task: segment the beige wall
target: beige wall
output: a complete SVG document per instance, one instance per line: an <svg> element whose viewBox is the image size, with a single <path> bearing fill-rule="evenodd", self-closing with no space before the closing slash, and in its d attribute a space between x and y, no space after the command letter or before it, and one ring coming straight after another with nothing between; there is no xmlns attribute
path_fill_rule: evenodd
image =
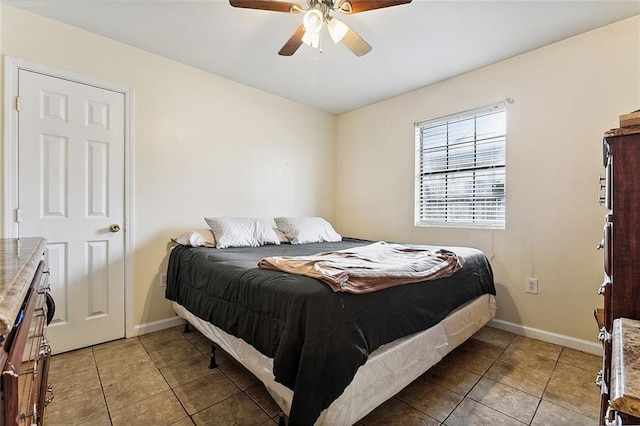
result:
<svg viewBox="0 0 640 426"><path fill-rule="evenodd" d="M214 215L274 216L281 215L321 215L330 220L334 220L335 117L330 115L81 30L3 4L0 8L2 26L0 53L124 85L134 90L134 228L133 257L135 296L133 322L137 325L172 317L173 313L159 285L159 272L166 268L167 244L169 238L184 230L207 227L202 217Z"/></svg>
<svg viewBox="0 0 640 426"><path fill-rule="evenodd" d="M336 226L354 236L433 244L476 246L491 256L498 289L498 319L580 339L593 340L596 334L592 311L603 302L594 292L602 280L602 254L595 249L603 223L604 209L597 204L597 178L602 172L602 132L617 126L618 115L640 108L640 15L620 22L392 99L338 116L337 133L337 183ZM507 177L507 230L494 231L469 229L419 228L413 226L414 186L414 122L474 108L512 97L516 103L508 104ZM539 295L524 293L525 276L539 278Z"/></svg>

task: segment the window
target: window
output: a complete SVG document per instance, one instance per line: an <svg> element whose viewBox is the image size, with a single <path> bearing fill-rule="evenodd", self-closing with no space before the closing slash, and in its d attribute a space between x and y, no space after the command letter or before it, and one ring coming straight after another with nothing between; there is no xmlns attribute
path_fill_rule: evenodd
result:
<svg viewBox="0 0 640 426"><path fill-rule="evenodd" d="M470 111L415 124L416 168L416 192L415 225L420 226L457 226L505 229L505 171L506 113L504 104L501 103Z"/></svg>

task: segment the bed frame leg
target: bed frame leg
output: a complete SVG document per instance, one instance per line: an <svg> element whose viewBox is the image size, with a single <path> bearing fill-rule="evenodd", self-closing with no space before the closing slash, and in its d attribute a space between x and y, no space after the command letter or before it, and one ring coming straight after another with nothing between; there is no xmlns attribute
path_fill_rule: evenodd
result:
<svg viewBox="0 0 640 426"><path fill-rule="evenodd" d="M279 415L278 426L286 426L285 417L284 413L282 412L281 411Z"/></svg>
<svg viewBox="0 0 640 426"><path fill-rule="evenodd" d="M185 324L184 328L183 333L188 333L192 331L190 327L188 322L185 322Z"/></svg>
<svg viewBox="0 0 640 426"><path fill-rule="evenodd" d="M216 349L214 344L212 344L211 353L211 357L210 362L209 369L214 369L218 367L215 357L215 351Z"/></svg>

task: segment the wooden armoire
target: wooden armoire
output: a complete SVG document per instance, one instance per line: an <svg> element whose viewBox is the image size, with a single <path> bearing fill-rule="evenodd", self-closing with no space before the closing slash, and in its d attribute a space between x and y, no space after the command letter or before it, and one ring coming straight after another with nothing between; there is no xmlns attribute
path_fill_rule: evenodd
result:
<svg viewBox="0 0 640 426"><path fill-rule="evenodd" d="M605 172L600 184L602 191L600 201L606 208L603 240L599 246L604 249L604 280L598 291L604 298L604 323L598 338L603 342L603 368L597 380L601 387L600 424L640 424L640 419L609 409L612 378L612 341L611 335L615 318L626 318L640 320L640 125L610 130L604 134L603 145L603 156Z"/></svg>

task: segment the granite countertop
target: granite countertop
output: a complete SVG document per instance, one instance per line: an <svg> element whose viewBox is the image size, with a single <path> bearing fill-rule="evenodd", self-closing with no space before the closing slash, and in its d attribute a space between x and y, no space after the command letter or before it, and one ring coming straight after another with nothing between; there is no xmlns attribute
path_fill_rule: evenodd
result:
<svg viewBox="0 0 640 426"><path fill-rule="evenodd" d="M46 240L42 238L19 238L17 239L0 239L0 336L4 337L12 328L31 283L38 265L43 256L46 246Z"/></svg>
<svg viewBox="0 0 640 426"><path fill-rule="evenodd" d="M623 318L618 318L613 321L612 343L610 405L612 409L640 418L640 321Z"/></svg>

